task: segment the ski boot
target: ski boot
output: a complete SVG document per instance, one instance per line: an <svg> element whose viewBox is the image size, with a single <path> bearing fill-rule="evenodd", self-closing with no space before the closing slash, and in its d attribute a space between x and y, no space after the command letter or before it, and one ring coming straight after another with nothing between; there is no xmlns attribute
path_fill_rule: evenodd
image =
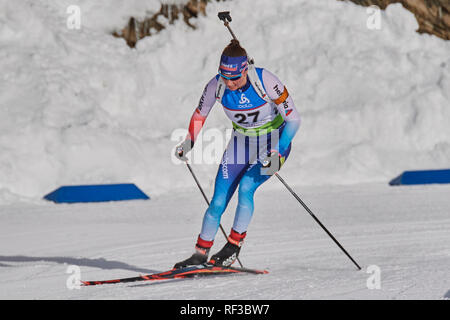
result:
<svg viewBox="0 0 450 320"><path fill-rule="evenodd" d="M210 249L213 244L213 241L206 241L200 238L200 236L199 235L195 249L195 253L189 258L180 262L176 263L173 268L177 269L189 266L198 265L206 263L207 261Z"/></svg>
<svg viewBox="0 0 450 320"><path fill-rule="evenodd" d="M232 265L237 259L244 239L246 235L246 232L240 234L232 229L230 234L228 238L228 241L222 249L217 253L212 256L208 263L212 265L219 266L227 267Z"/></svg>

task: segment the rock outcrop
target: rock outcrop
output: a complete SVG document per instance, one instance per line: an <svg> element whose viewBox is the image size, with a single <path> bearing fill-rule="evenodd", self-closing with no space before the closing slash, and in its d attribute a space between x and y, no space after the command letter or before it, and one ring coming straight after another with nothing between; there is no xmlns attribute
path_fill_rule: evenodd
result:
<svg viewBox="0 0 450 320"><path fill-rule="evenodd" d="M206 15L206 7L208 0L188 0L185 5L175 5L161 4L160 11L151 16L140 21L131 16L127 25L119 32L114 32L113 35L117 37L122 37L131 48L134 48L138 40L156 33L165 28L165 26L161 21L164 17L164 21L168 24L172 24L181 17L187 25L195 30L195 26L189 20L198 16L200 14Z"/></svg>

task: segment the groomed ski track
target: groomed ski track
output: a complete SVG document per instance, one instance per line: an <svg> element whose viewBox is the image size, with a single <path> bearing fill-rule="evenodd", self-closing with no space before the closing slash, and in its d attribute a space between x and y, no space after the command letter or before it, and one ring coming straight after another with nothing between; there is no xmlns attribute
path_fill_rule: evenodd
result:
<svg viewBox="0 0 450 320"><path fill-rule="evenodd" d="M349 186L293 187L300 196L364 269L358 272L354 266L278 181L273 179L257 193L255 215L240 257L245 267L270 270L268 275L236 275L193 279L68 289L65 283L73 273L65 273L70 265L80 266L82 280L126 277L166 270L179 260L191 254L206 206L199 192L193 188L181 194L164 195L148 201L98 204L56 205L44 202L9 205L0 208L0 299L442 299L449 296L450 282L448 267L450 263L450 217L449 186L439 185L392 188L383 184L364 184ZM381 289L368 289L367 281L373 274L367 272L371 264L380 268ZM223 226L228 230L234 216L235 200L233 199L222 220ZM213 251L219 249L225 241L219 232Z"/></svg>

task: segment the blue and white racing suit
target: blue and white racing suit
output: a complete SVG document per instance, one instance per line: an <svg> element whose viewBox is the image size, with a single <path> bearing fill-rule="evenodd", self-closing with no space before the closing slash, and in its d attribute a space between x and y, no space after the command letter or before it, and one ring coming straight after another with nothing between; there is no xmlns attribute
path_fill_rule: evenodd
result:
<svg viewBox="0 0 450 320"><path fill-rule="evenodd" d="M300 117L296 109L292 98L285 87L277 77L265 69L256 68L257 74L271 102L267 102L257 94L249 80L244 87L234 91L226 89L220 102L223 106L225 112L232 122L234 129L218 170L215 182L214 194L210 204L204 215L201 232L199 236L203 241L212 242L219 228L221 217L238 186L238 203L232 229L240 234L246 232L254 211L254 194L257 188L271 177L262 170L261 160L265 159L271 150L277 150L285 160L289 156L292 140L300 125ZM189 135L193 142L216 101L216 90L220 75L216 75L207 85L204 90L198 106L191 119Z"/></svg>

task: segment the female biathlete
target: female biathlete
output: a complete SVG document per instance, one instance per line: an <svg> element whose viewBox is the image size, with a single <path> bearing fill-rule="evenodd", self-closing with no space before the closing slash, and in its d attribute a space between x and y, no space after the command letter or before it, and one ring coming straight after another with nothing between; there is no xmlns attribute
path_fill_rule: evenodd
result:
<svg viewBox="0 0 450 320"><path fill-rule="evenodd" d="M186 162L186 155L193 147L197 136L215 102L220 102L233 125L233 133L224 154L216 176L214 194L210 204L204 215L202 227L195 246L195 252L191 257L176 264L173 268L178 268L206 263L222 266L230 266L237 259L254 210L254 194L257 188L266 181L279 169L289 155L292 141L300 125L300 118L293 101L286 88L275 75L262 68L256 68L248 62L247 53L237 40L232 40L230 44L224 49L220 60L219 73L206 85L199 103L191 118L187 138L176 149L175 156ZM232 228L225 246L208 260L209 253L220 225L221 217L239 184L238 203Z"/></svg>

